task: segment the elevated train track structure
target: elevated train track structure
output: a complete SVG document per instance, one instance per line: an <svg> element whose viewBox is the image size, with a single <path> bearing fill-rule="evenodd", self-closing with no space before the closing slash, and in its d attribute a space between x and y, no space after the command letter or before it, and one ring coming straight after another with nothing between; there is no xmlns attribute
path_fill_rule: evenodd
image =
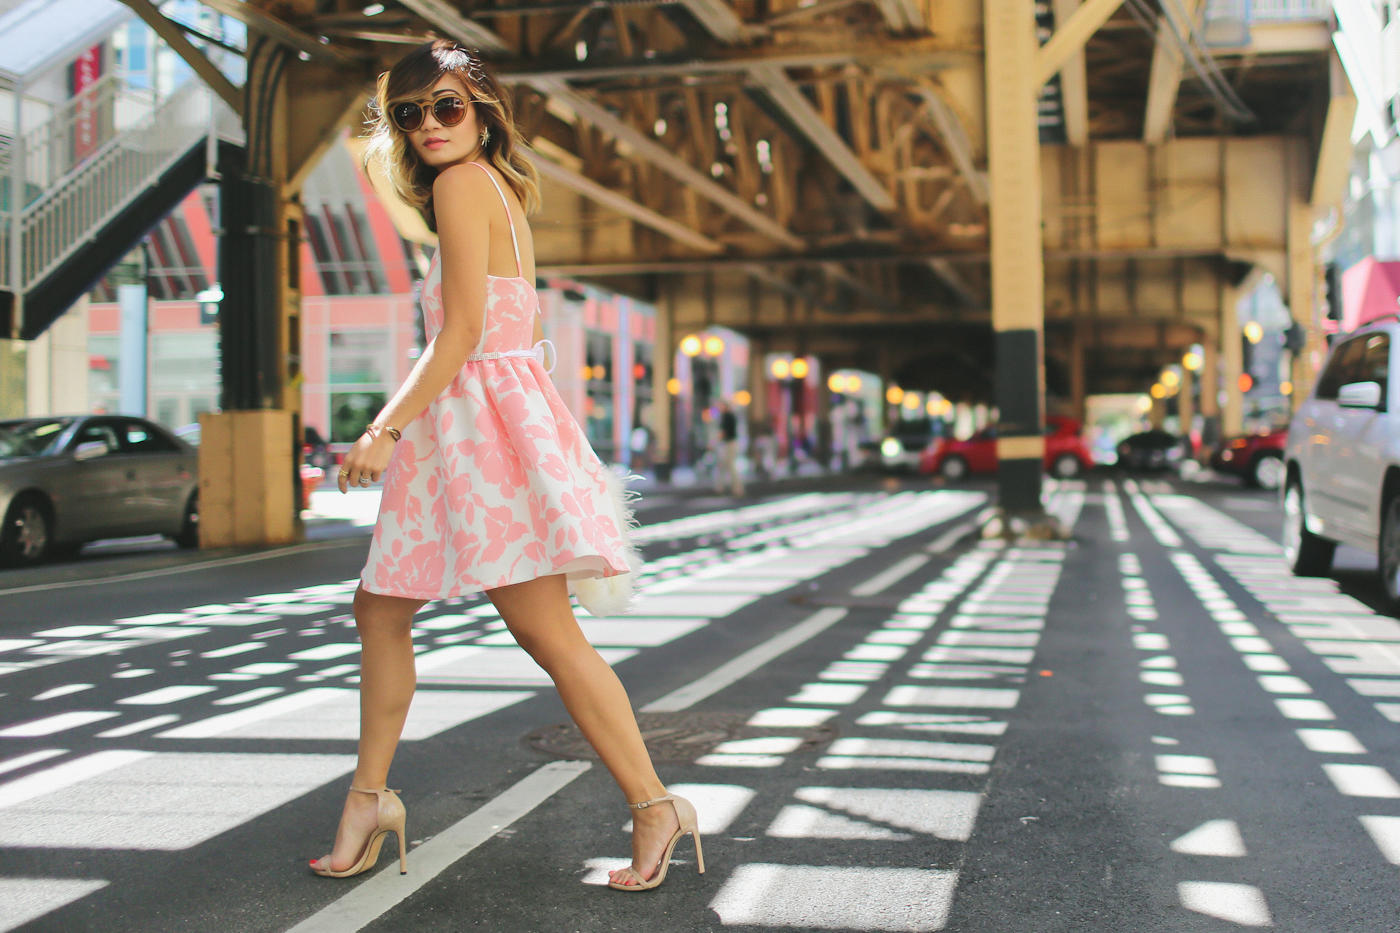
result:
<svg viewBox="0 0 1400 933"><path fill-rule="evenodd" d="M1357 103L1335 51L1332 3L1321 0L446 0L203 0L249 26L247 85L234 88L204 59L199 38L147 0L123 0L162 34L244 121L246 162L225 176L225 202L247 205L246 233L225 242L225 259L263 270L225 288L226 341L246 364L224 407L296 411L297 256L276 244L299 233L297 189L321 150L362 117L373 80L411 45L439 35L479 50L508 85L545 186L546 210L535 222L538 273L590 280L657 306L656 397L664 397L672 353L683 335L716 324L752 339L757 367L767 351L814 355L829 369L858 366L903 386L999 406L1002 505L1015 512L1039 509L1041 429L1047 404L1075 414L1089 393L1143 390L1194 343L1205 346L1202 407L1228 430L1240 424L1238 295L1268 272L1312 342L1298 357L1294 385L1305 391L1320 346L1318 241L1339 211Z"/></svg>

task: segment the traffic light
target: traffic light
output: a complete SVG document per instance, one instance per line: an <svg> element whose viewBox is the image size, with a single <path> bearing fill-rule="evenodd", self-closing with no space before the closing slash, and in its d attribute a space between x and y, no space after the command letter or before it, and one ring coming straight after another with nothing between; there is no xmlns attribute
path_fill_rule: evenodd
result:
<svg viewBox="0 0 1400 933"><path fill-rule="evenodd" d="M1306 347L1306 331L1298 322L1293 321L1284 333L1284 346L1287 351L1295 355L1301 352Z"/></svg>
<svg viewBox="0 0 1400 933"><path fill-rule="evenodd" d="M1253 369L1254 353L1255 344L1246 335L1247 331L1241 335L1241 372L1245 374L1252 374Z"/></svg>
<svg viewBox="0 0 1400 933"><path fill-rule="evenodd" d="M1335 262L1329 262L1324 267L1324 289L1327 308L1326 317L1331 320L1342 321L1342 296L1340 276L1340 272Z"/></svg>

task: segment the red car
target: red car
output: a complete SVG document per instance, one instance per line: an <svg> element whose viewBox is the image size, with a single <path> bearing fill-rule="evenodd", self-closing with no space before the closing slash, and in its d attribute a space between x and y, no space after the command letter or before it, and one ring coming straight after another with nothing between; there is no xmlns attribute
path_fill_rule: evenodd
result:
<svg viewBox="0 0 1400 933"><path fill-rule="evenodd" d="M993 474L998 466L995 426L989 426L966 440L939 437L925 449L920 457L919 470L924 475L938 474L948 479L959 479L970 474ZM1044 469L1052 475L1061 478L1077 476L1094 466L1090 453L1081 436L1081 423L1073 419L1054 415L1046 417Z"/></svg>
<svg viewBox="0 0 1400 933"><path fill-rule="evenodd" d="M1267 429L1252 434L1228 439L1211 457L1211 467L1218 472L1239 476L1247 485L1270 490L1279 489L1285 476L1283 454L1287 439L1287 429Z"/></svg>

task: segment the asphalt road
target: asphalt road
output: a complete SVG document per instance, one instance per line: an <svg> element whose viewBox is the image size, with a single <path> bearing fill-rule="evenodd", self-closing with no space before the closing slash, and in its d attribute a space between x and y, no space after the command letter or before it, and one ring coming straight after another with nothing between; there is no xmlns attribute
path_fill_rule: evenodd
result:
<svg viewBox="0 0 1400 933"><path fill-rule="evenodd" d="M1334 579L1293 580L1280 565L1275 498L1228 485L1101 475L1055 487L1049 504L1074 530L1070 542L1001 546L970 535L990 488L862 478L800 481L736 500L695 493L655 495L641 512L647 569L633 617L583 623L630 690L665 781L699 805L707 871L699 876L688 839L659 891L623 895L601 885L628 853L627 812L611 780L573 733L551 688L480 598L433 603L416 618L420 689L391 779L408 805L409 874L400 876L389 844L375 873L340 882L311 876L304 861L327 851L354 758L357 649L347 607L367 543L350 515L317 524L319 540L268 554L183 555L142 542L88 550L77 563L0 576L0 931L688 931L854 930L1051 931L1400 931L1400 623L1381 613L1369 556L1342 550Z"/></svg>

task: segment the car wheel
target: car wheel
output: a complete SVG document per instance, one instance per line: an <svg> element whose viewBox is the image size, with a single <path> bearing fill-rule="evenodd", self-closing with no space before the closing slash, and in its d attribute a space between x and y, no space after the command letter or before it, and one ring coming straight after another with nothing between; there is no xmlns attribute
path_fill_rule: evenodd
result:
<svg viewBox="0 0 1400 933"><path fill-rule="evenodd" d="M31 566L42 562L50 553L52 546L52 514L46 502L38 495L29 494L20 497L14 501L5 516L3 527L0 531L0 563L9 566Z"/></svg>
<svg viewBox="0 0 1400 933"><path fill-rule="evenodd" d="M1400 494L1393 493L1383 508L1379 552L1379 570L1386 598L1391 612L1400 611Z"/></svg>
<svg viewBox="0 0 1400 933"><path fill-rule="evenodd" d="M1285 478L1286 470L1282 458L1275 454L1261 454L1254 459L1250 466L1249 481L1252 486L1268 490L1275 490L1281 487Z"/></svg>
<svg viewBox="0 0 1400 933"><path fill-rule="evenodd" d="M1060 456L1053 461L1051 468L1052 477L1063 479L1072 478L1079 475L1081 471L1081 465L1078 459L1072 455L1066 454Z"/></svg>
<svg viewBox="0 0 1400 933"><path fill-rule="evenodd" d="M1306 526L1302 485L1295 481L1289 484L1283 500L1284 519L1283 548L1286 561L1292 573L1298 576L1324 576L1330 569L1337 542L1312 534Z"/></svg>
<svg viewBox="0 0 1400 933"><path fill-rule="evenodd" d="M960 456L950 456L945 459L940 468L941 475L947 480L960 480L968 474L968 463Z"/></svg>
<svg viewBox="0 0 1400 933"><path fill-rule="evenodd" d="M191 549L199 547L199 531L198 492L191 494L186 506L184 517L180 532L173 536L175 543L182 548Z"/></svg>

